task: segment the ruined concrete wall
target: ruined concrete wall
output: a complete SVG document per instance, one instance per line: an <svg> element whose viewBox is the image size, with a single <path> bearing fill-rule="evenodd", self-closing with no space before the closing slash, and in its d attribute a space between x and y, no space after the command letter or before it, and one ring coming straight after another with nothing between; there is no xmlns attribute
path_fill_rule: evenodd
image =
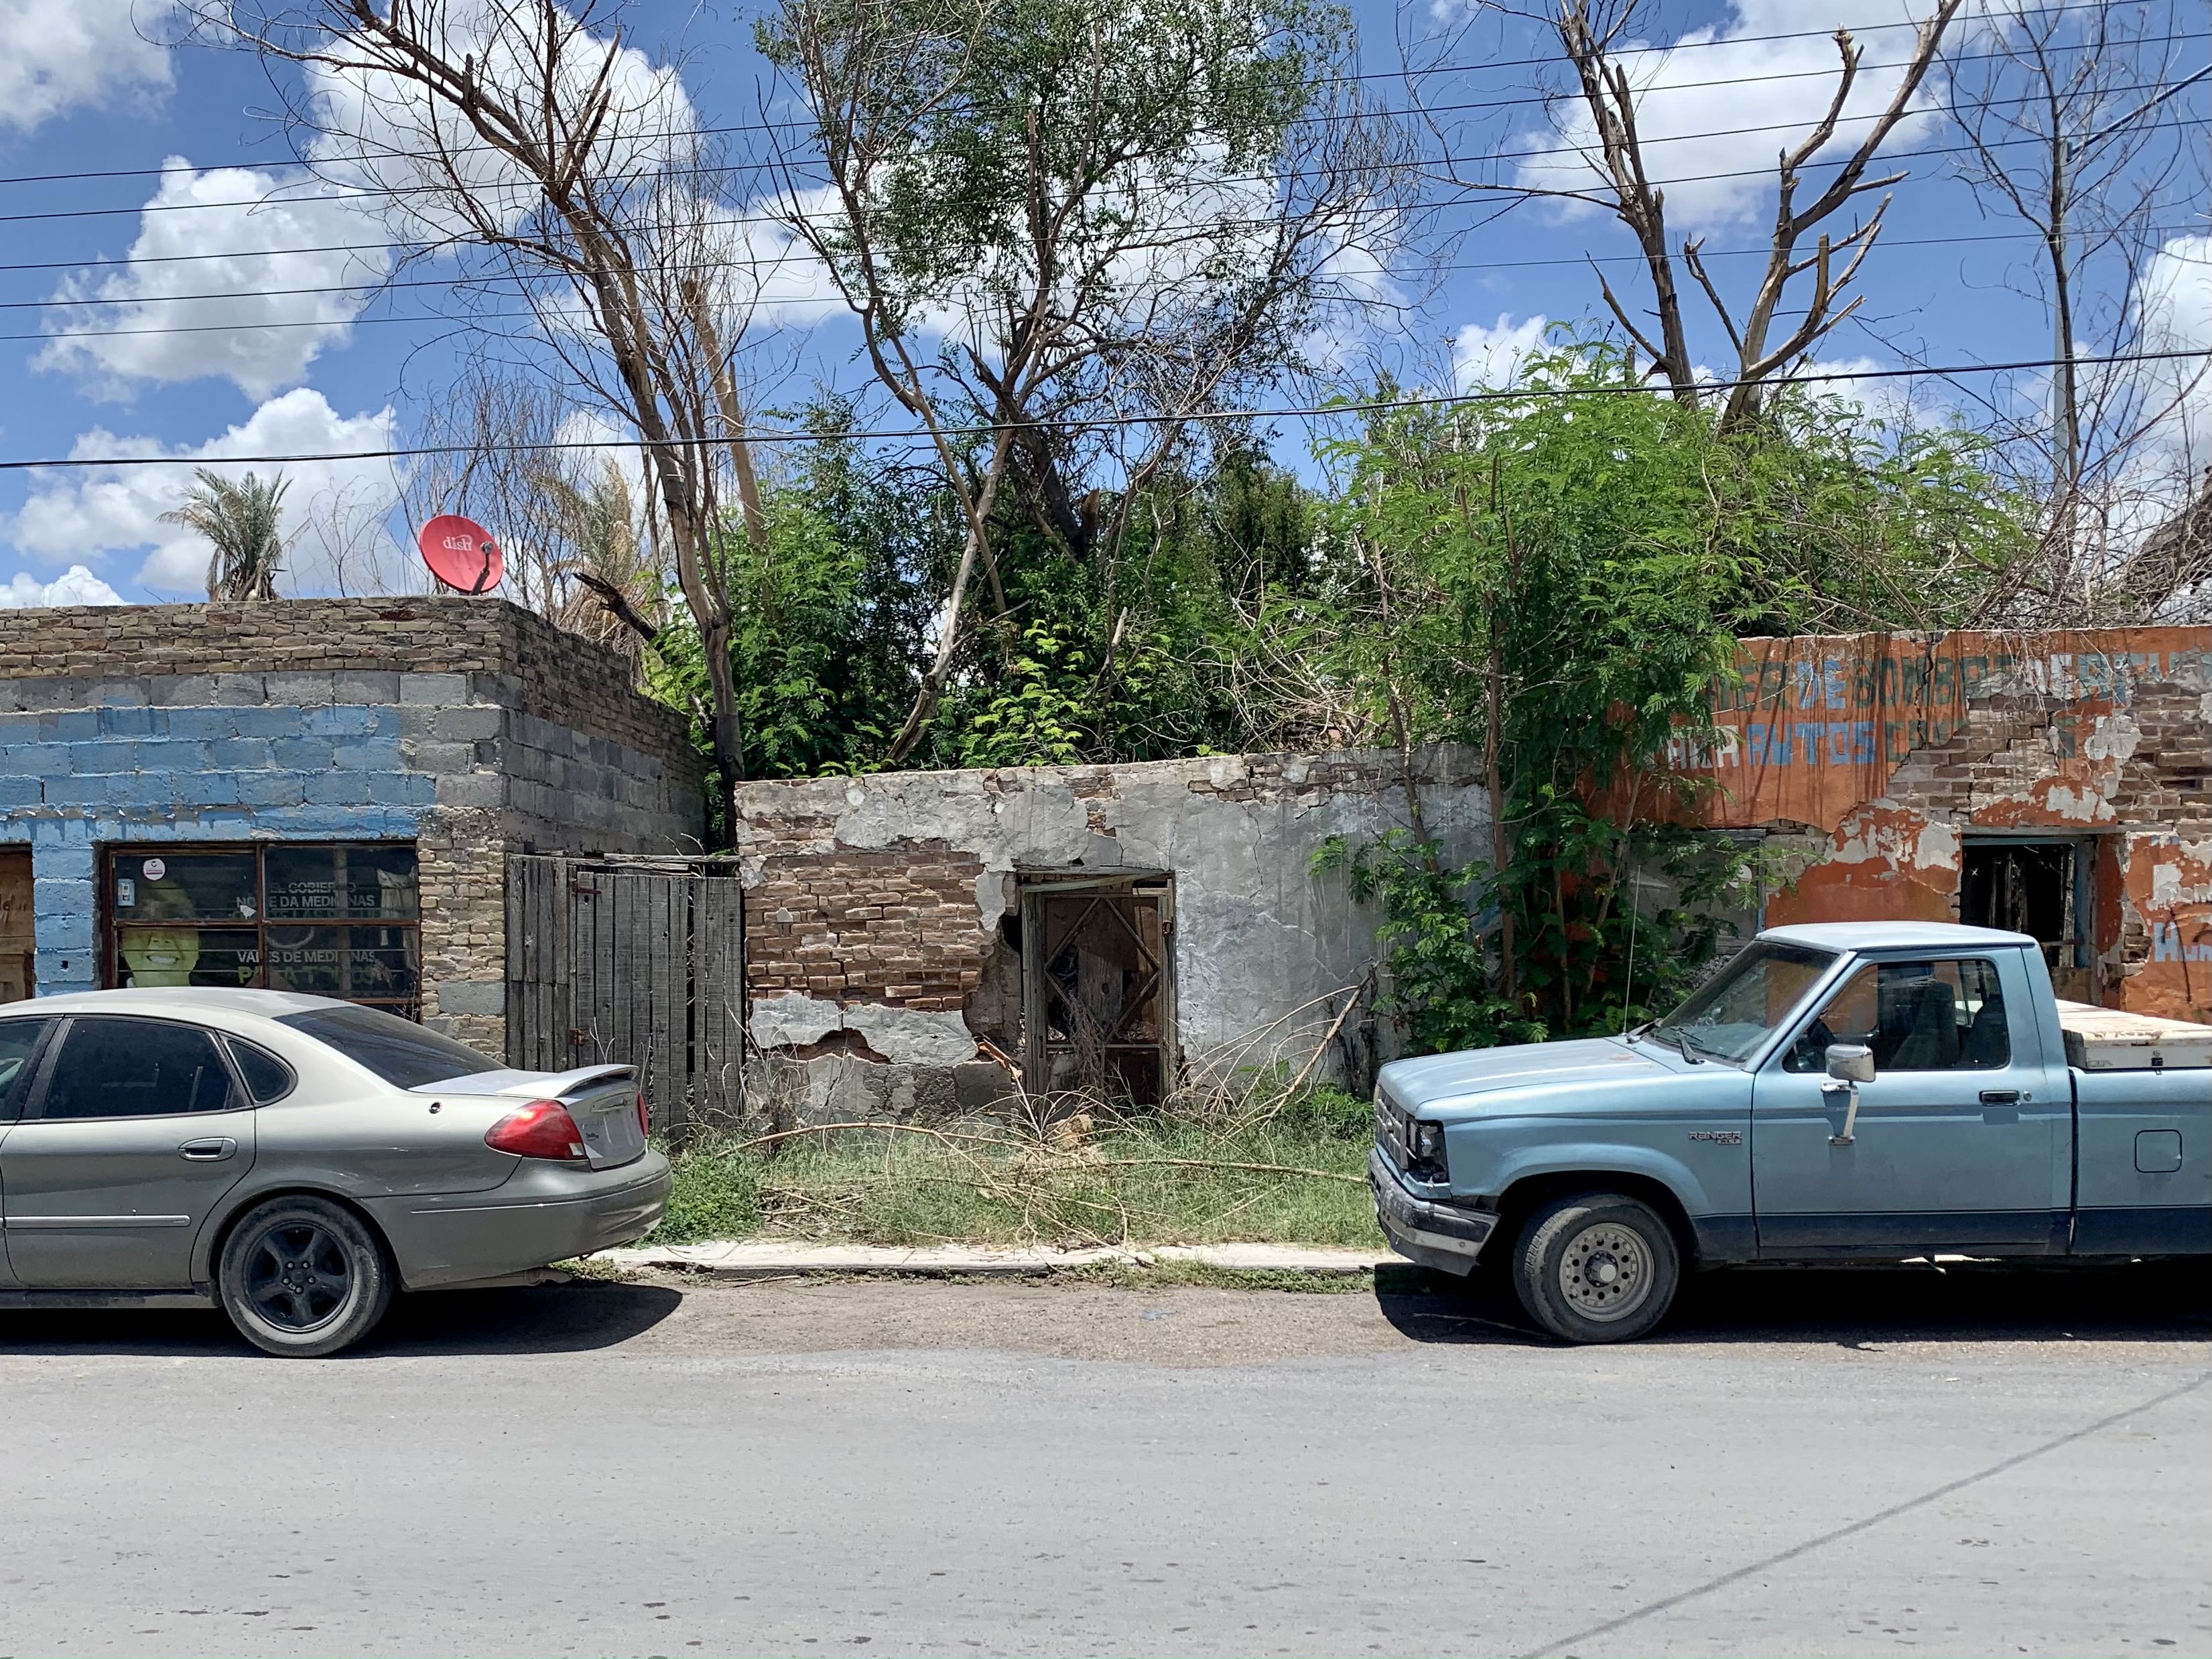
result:
<svg viewBox="0 0 2212 1659"><path fill-rule="evenodd" d="M1745 642L1741 690L1721 713L1724 742L1706 761L1721 789L1703 809L1708 823L1761 827L1819 850L1801 877L1767 903L1767 922L1906 918L1956 920L1966 839L1979 832L2091 837L2095 853L2093 995L2115 1006L2212 1021L2212 629L2105 629L2047 635L1879 635Z"/></svg>
<svg viewBox="0 0 2212 1659"><path fill-rule="evenodd" d="M1186 1058L1218 1051L1362 979L1376 955L1374 911L1353 904L1341 877L1315 877L1311 855L1332 834L1368 838L1409 822L1403 770L1395 754L1358 751L1309 757L1249 756L1119 766L914 773L744 784L738 793L753 1042L761 1050L750 1091L757 1109L817 1121L848 1113L970 1108L1005 1092L1006 1077L977 1044L979 1032L1014 1052L1019 966L1004 927L1021 871L1166 872L1174 876L1176 1030ZM1455 860L1474 858L1487 848L1488 813L1473 755L1446 748L1417 757L1414 776L1426 826Z"/></svg>

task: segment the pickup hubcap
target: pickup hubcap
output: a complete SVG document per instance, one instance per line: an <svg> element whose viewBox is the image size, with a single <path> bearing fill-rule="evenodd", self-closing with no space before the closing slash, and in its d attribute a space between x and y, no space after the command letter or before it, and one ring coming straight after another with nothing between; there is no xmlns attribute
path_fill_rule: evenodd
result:
<svg viewBox="0 0 2212 1659"><path fill-rule="evenodd" d="M1598 1322L1611 1322L1632 1314L1648 1297L1650 1281L1650 1258L1644 1241L1635 1231L1615 1224L1601 1223L1584 1228L1570 1239L1559 1261L1559 1285L1565 1303L1583 1317Z"/></svg>

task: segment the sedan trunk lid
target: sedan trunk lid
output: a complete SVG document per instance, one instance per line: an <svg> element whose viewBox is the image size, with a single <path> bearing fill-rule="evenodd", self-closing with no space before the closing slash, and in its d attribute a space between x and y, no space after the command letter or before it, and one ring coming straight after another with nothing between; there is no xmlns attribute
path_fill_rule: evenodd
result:
<svg viewBox="0 0 2212 1659"><path fill-rule="evenodd" d="M501 1069L416 1087L413 1093L514 1098L519 1103L541 1099L559 1101L577 1123L592 1169L609 1169L634 1162L646 1152L648 1141L637 1107L639 1091L635 1069L627 1066L600 1065L555 1074Z"/></svg>

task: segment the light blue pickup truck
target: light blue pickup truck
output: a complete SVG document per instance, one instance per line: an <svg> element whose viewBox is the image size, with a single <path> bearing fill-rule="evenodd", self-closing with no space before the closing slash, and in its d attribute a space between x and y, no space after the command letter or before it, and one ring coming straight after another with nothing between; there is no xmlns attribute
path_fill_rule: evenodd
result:
<svg viewBox="0 0 2212 1659"><path fill-rule="evenodd" d="M1465 1052L1392 1062L1379 1073L1370 1175L1379 1219L1395 1250L1420 1264L1463 1274L1500 1256L1528 1314L1553 1334L1576 1343L1634 1340L1664 1317L1686 1266L1967 1256L2116 1258L2212 1254L2212 1028L2058 1003L2038 942L2025 935L1956 926L1905 922L1785 927L1767 930L1668 1017L1621 1036Z"/></svg>

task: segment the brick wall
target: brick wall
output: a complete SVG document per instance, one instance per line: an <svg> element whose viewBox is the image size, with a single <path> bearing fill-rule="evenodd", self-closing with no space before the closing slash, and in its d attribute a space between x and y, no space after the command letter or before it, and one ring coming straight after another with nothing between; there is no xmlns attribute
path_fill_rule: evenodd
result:
<svg viewBox="0 0 2212 1659"><path fill-rule="evenodd" d="M901 840L880 849L777 854L764 857L745 900L748 988L754 998L794 993L847 1004L869 1003L929 1011L957 1011L979 985L990 937L981 926L975 889L984 866L976 856L955 852L945 840Z"/></svg>

